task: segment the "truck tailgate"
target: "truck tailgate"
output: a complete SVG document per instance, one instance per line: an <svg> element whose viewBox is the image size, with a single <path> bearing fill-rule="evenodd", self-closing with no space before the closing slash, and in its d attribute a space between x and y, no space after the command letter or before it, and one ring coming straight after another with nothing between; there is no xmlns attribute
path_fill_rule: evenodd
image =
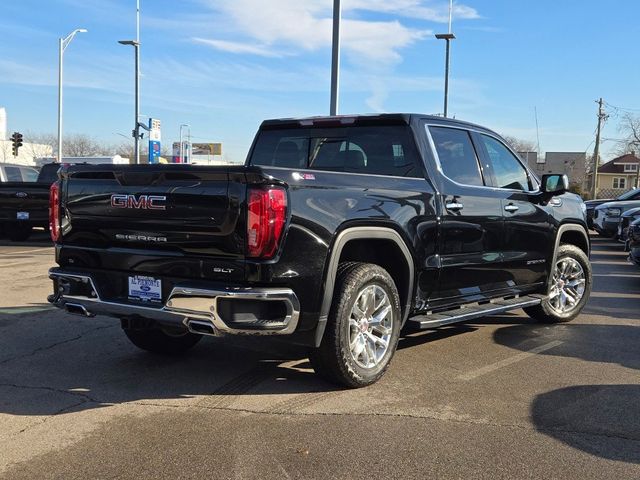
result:
<svg viewBox="0 0 640 480"><path fill-rule="evenodd" d="M46 223L48 215L49 184L30 182L6 182L0 184L0 221L33 220L41 220ZM23 214L22 218L18 218L18 213ZM29 215L26 219L24 215Z"/></svg>
<svg viewBox="0 0 640 480"><path fill-rule="evenodd" d="M241 167L202 167L178 165L130 166L100 165L70 167L63 173L63 206L67 224L63 228L63 244L69 246L85 246L103 249L120 248L164 251L166 255L184 256L189 255L235 258L244 256L244 222L241 214L246 188Z"/></svg>

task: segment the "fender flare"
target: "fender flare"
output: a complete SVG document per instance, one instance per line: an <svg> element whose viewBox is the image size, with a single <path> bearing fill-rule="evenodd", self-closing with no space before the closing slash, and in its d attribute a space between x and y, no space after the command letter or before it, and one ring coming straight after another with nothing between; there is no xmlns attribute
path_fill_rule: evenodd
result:
<svg viewBox="0 0 640 480"><path fill-rule="evenodd" d="M414 287L415 269L413 258L409 249L400 234L392 228L386 227L353 227L343 230L338 234L330 252L322 299L321 308L315 338L316 348L320 345L323 337L334 292L337 273L340 257L344 248L350 241L362 239L387 240L393 241L399 248L405 258L408 269L408 283L409 287L404 297L400 291L401 301L404 302L404 313L402 321L402 326L406 321L410 312Z"/></svg>
<svg viewBox="0 0 640 480"><path fill-rule="evenodd" d="M584 236L585 242L588 247L588 251L586 253L589 258L590 254L590 243L589 236L587 231L582 225L576 224L562 224L558 229L556 236L553 254L552 262L550 268L550 272L547 284L548 288L550 288L553 275L553 270L556 264L558 250L560 246L562 236L565 232L570 231L575 231L579 232Z"/></svg>

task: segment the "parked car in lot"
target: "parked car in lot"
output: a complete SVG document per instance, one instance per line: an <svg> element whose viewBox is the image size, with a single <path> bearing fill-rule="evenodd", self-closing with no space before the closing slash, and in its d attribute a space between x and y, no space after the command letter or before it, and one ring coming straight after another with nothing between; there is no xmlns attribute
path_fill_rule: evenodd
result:
<svg viewBox="0 0 640 480"><path fill-rule="evenodd" d="M99 314L119 318L126 337L140 349L173 355L191 349L203 335L276 335L284 340L308 346L313 369L330 380L355 388L370 384L382 377L394 354L402 327L425 330L520 308L541 322L566 322L576 317L587 302L592 284L585 207L579 196L567 192L568 180L565 175L545 175L539 181L499 135L485 128L456 120L412 114L272 120L263 122L244 166L132 165L63 166L51 193L51 233L56 245L56 267L50 270L54 293L48 299L53 305L87 318Z"/></svg>
<svg viewBox="0 0 640 480"><path fill-rule="evenodd" d="M627 246L629 253L629 259L634 263L640 267L640 218L631 223L628 228Z"/></svg>
<svg viewBox="0 0 640 480"><path fill-rule="evenodd" d="M631 200L627 201L619 201L603 203L594 209L593 220L593 229L597 231L599 235L609 238L613 238L617 236L618 232L618 227L623 214L628 211L636 208L640 208L640 200Z"/></svg>
<svg viewBox="0 0 640 480"><path fill-rule="evenodd" d="M628 210L621 215L619 220L617 233L616 236L617 239L626 245L628 239L628 235L629 225L636 220L640 219L640 207Z"/></svg>
<svg viewBox="0 0 640 480"><path fill-rule="evenodd" d="M4 171L8 181L0 182L0 232L4 232L12 241L22 241L28 239L34 227L48 228L49 216L49 190L51 185L57 178L57 172L60 166L57 162L42 167L40 171L30 167L2 165L0 169Z"/></svg>
<svg viewBox="0 0 640 480"><path fill-rule="evenodd" d="M609 203L626 201L635 200L640 200L640 188L636 188L625 193L614 199L601 199L591 200L585 201L587 212L587 222L590 229L594 228L593 222L593 218L594 212L596 207L605 203Z"/></svg>

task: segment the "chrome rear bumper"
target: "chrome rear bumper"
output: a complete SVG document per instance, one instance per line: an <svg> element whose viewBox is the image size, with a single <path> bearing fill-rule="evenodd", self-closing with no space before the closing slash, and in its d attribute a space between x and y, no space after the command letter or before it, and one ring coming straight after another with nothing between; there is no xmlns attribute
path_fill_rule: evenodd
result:
<svg viewBox="0 0 640 480"><path fill-rule="evenodd" d="M232 288L210 289L194 288L187 285L175 285L165 304L157 307L126 303L120 303L104 300L90 275L67 272L55 268L50 270L49 277L59 285L58 290L48 299L52 304L69 312L87 317L103 315L121 318L138 317L169 325L181 324L194 333L206 335L234 334L239 335L288 335L295 332L300 316L300 306L296 295L291 289L281 288ZM256 319L256 322L245 322L246 328L240 328L229 325L222 317L218 304L222 299L239 301L268 302L280 303L279 307L284 306L284 316L277 321ZM70 290L81 290L82 295L74 294ZM62 284L69 286L67 293ZM82 288L70 288L74 284Z"/></svg>

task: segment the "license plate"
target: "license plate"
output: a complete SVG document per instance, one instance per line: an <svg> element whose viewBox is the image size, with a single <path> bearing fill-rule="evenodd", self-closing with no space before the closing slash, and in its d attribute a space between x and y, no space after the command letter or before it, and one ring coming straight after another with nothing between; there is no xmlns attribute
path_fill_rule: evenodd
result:
<svg viewBox="0 0 640 480"><path fill-rule="evenodd" d="M131 276L129 279L129 298L133 300L149 302L162 302L162 295L161 280L145 276Z"/></svg>
<svg viewBox="0 0 640 480"><path fill-rule="evenodd" d="M29 220L30 216L29 212L17 212L16 216L17 220Z"/></svg>

